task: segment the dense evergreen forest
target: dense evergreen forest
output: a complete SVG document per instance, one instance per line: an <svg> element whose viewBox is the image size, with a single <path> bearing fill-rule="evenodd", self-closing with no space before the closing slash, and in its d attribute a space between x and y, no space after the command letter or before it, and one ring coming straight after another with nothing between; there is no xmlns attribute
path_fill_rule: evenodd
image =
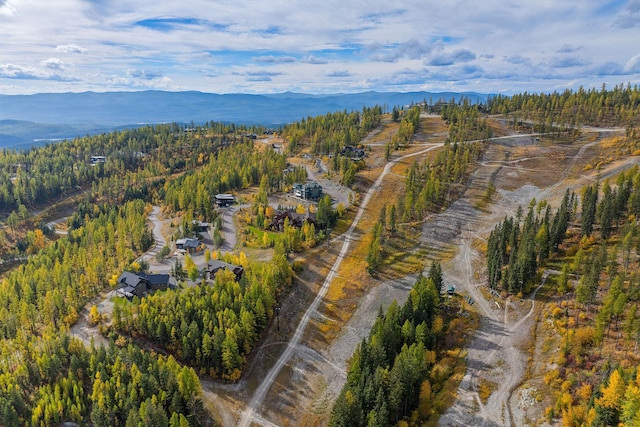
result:
<svg viewBox="0 0 640 427"><path fill-rule="evenodd" d="M334 405L330 422L330 426L384 426L395 425L401 420L410 417L415 424L428 420L432 412L433 397L442 387L452 368L441 363L438 355L445 347L443 338L449 326L448 317L441 315L439 307L442 279L440 265L434 262L428 278L420 276L414 285L405 304L400 307L394 300L385 312L380 311L369 336L360 343L353 355L348 369L346 382Z"/></svg>

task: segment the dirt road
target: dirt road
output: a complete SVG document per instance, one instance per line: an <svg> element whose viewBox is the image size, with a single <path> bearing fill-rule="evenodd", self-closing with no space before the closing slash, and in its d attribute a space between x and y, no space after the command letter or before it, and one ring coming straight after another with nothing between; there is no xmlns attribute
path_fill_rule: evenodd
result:
<svg viewBox="0 0 640 427"><path fill-rule="evenodd" d="M510 404L511 397L520 385L524 377L528 355L524 350L535 319L535 296L541 284L526 301L513 296L506 300L495 297L486 297L480 290L485 286L481 282L484 259L475 247L484 240L495 224L507 215L514 215L518 206L526 207L534 197L538 200L558 200L567 188L577 189L594 178L596 172L592 170L593 177L583 173L586 151L599 143L604 135L613 131L605 128L594 141L568 150L562 147L528 147L528 154L534 153L546 159L546 169L525 167L528 162L537 161L532 157L513 158L521 147L503 138L499 145L491 146L475 175L473 185L479 189L486 187L489 179L494 180L499 195L487 211L481 212L472 207L477 200L467 194L452 205L444 217L439 219L440 224L462 223L460 237L451 239L457 255L443 266L446 281L455 285L460 292L474 298L482 322L468 346L467 371L458 389L456 401L441 418L439 424L444 427L457 426L516 426L524 419L518 406ZM431 223L425 227L426 244L443 244L442 239L429 239L429 234L435 232ZM636 163L634 158L621 165L612 165L601 172L611 169L620 171ZM492 391L487 400L483 402L478 391L481 383ZM507 162L503 156L504 142L514 148ZM513 182L521 183L515 189ZM556 159L561 157L565 159L561 162Z"/></svg>
<svg viewBox="0 0 640 427"><path fill-rule="evenodd" d="M340 238L344 241L337 258L318 293L313 301L304 314L293 336L284 351L254 393L252 398L241 416L238 426L247 427L255 420L255 415L277 375L290 359L294 352L312 316L315 312L337 274L339 268L349 249L353 233L359 222L369 202L380 186L385 177L396 163L403 159L423 154L441 146L441 144L435 145L421 151L403 156L388 163L376 181L367 192L349 229Z"/></svg>

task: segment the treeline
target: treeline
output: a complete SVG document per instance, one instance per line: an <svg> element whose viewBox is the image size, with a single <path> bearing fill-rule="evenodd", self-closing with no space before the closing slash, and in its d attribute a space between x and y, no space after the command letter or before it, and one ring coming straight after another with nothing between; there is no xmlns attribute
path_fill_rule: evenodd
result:
<svg viewBox="0 0 640 427"><path fill-rule="evenodd" d="M197 132L187 132L183 126L177 124L148 126L62 141L20 152L5 149L0 152L0 213L19 209L20 205L41 206L63 195L75 192L78 187L86 187L103 179L145 169L151 171L153 176L165 176L194 167L202 163L224 146L243 139L238 129L211 122L199 128ZM105 156L106 162L91 164L91 156Z"/></svg>
<svg viewBox="0 0 640 427"><path fill-rule="evenodd" d="M389 234L393 235L397 231L399 222L405 223L422 220L431 212L443 209L460 196L465 189L464 184L468 176L471 165L482 153L484 146L482 142L477 141L468 143L446 143L443 148L434 155L429 156L421 163L415 161L411 164L405 181L404 192L400 193L395 203L385 204L381 209L378 220L371 232L367 255L367 271L374 276L382 263L385 255L384 247L385 241Z"/></svg>
<svg viewBox="0 0 640 427"><path fill-rule="evenodd" d="M116 329L127 334L152 340L158 346L169 351L182 361L212 376L234 381L239 378L247 356L273 316L276 303L276 295L291 283L292 273L282 245L276 247L273 258L270 262L247 261L244 256L233 260L231 255L226 255L225 261L243 265L244 272L239 282L231 271L225 270L217 273L212 284L204 283L184 289L156 293L130 305L113 307L113 324Z"/></svg>
<svg viewBox="0 0 640 427"><path fill-rule="evenodd" d="M515 126L521 126L526 125L525 121L533 121L535 131L543 132L575 130L579 125L606 126L627 126L636 127L640 121L640 90L636 84L632 88L630 84L625 85L617 85L611 90L607 90L604 84L600 90L594 88L587 90L581 87L577 91L569 90L547 94L522 93L511 96L498 95L489 99L488 108L492 114L502 114Z"/></svg>
<svg viewBox="0 0 640 427"><path fill-rule="evenodd" d="M421 163L414 161L405 180L405 191L399 198L397 204L399 217L404 222L423 219L428 212L441 209L457 198L464 188L458 186L464 183L468 175L470 166L481 154L484 147L479 141L471 143L460 143L447 144L434 156L430 156Z"/></svg>
<svg viewBox="0 0 640 427"><path fill-rule="evenodd" d="M515 218L510 217L498 224L490 234L487 245L487 266L489 286L493 289L502 290L512 293L527 291L527 284L535 280L538 267L542 266L552 255L557 253L566 236L567 231L577 216L578 202L576 195L567 191L558 210L552 218L549 204L542 203L535 207L530 205L527 216L522 218L521 209ZM599 238L606 239L628 218L636 218L640 213L640 176L637 166L628 172L619 175L614 186L606 180L600 189L600 182L585 187L582 194L579 221L580 235L586 238L590 237L594 231L598 232ZM589 301L595 296L598 280L604 266L596 258L588 260L584 278L581 283L589 283ZM585 254L579 251L581 257Z"/></svg>
<svg viewBox="0 0 640 427"><path fill-rule="evenodd" d="M409 295L407 302L401 307L394 300L384 314L381 310L368 337L362 341L352 356L347 374L347 380L333 407L330 422L330 426L385 426L396 425L400 420L409 419L416 423L428 420L432 412L432 399L442 386L450 371L438 363L437 354L446 328L438 308L443 277L435 273L433 277L419 277ZM433 264L432 271L441 271Z"/></svg>
<svg viewBox="0 0 640 427"><path fill-rule="evenodd" d="M341 112L329 113L323 116L311 117L304 118L299 122L287 125L283 128L282 135L289 144L288 148L290 153L297 153L302 146L310 146L313 154L322 155L338 155L343 147L358 144L364 136L379 125L381 121L382 109L379 105L372 107L363 107L362 111L353 111L349 113L345 110Z"/></svg>
<svg viewBox="0 0 640 427"><path fill-rule="evenodd" d="M421 109L417 105L406 112L400 122L398 131L392 138L390 142L394 150L396 150L411 143L413 136L420 128L420 115Z"/></svg>

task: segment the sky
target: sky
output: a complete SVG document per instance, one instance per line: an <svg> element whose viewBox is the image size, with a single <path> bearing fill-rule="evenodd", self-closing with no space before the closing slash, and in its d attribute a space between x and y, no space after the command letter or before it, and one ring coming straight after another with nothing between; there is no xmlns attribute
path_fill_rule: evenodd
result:
<svg viewBox="0 0 640 427"><path fill-rule="evenodd" d="M582 87L593 88L640 82L640 0L503 0L402 0L335 0L313 1L283 0L187 0L177 1L143 0L0 0L0 94L26 94L46 92L121 91L157 90L263 94L289 91L316 94L365 92L448 91L490 93L549 92Z"/></svg>

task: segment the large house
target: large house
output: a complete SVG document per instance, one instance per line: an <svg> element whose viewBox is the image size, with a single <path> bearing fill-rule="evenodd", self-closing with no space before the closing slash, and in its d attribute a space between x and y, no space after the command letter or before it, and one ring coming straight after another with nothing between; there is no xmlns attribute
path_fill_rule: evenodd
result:
<svg viewBox="0 0 640 427"><path fill-rule="evenodd" d="M318 201L323 195L322 186L318 183L314 181L308 181L305 183L295 183L293 186L293 195L298 198L305 200L314 201Z"/></svg>
<svg viewBox="0 0 640 427"><path fill-rule="evenodd" d="M209 231L210 225L208 222L204 222L196 220L192 220L192 224L195 230L196 231L200 233L205 233Z"/></svg>
<svg viewBox="0 0 640 427"><path fill-rule="evenodd" d="M341 149L340 154L354 161L358 161L363 159L366 155L366 153L363 149L359 149L355 147L351 146L346 146Z"/></svg>
<svg viewBox="0 0 640 427"><path fill-rule="evenodd" d="M187 252L192 253L196 251L200 244L201 243L197 240L199 239L189 238L182 238L176 240L176 249L181 250L183 250Z"/></svg>
<svg viewBox="0 0 640 427"><path fill-rule="evenodd" d="M216 203L218 207L227 207L235 203L235 197L231 194L216 194L215 197Z"/></svg>
<svg viewBox="0 0 640 427"><path fill-rule="evenodd" d="M244 271L243 267L231 264L218 260L210 260L207 265L205 272L205 279L209 280L213 280L218 272L224 269L226 269L234 273L236 277L236 280L240 280L241 277Z"/></svg>
<svg viewBox="0 0 640 427"><path fill-rule="evenodd" d="M116 291L117 295L131 299L135 296L141 298L156 290L176 289L177 285L176 280L168 274L157 274L135 273L124 271L117 280L120 286Z"/></svg>
<svg viewBox="0 0 640 427"><path fill-rule="evenodd" d="M276 210L272 219L270 226L271 229L278 231L284 231L285 220L288 219L290 225L300 229L305 223L313 224L316 229L319 227L316 221L316 214L314 213L307 212L300 214L293 210L288 209L286 210Z"/></svg>

